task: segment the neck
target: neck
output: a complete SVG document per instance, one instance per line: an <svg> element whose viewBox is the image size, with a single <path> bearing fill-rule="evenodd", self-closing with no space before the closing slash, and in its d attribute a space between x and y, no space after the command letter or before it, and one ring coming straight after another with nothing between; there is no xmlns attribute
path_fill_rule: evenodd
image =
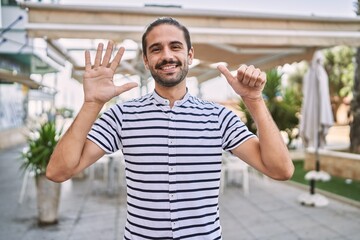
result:
<svg viewBox="0 0 360 240"><path fill-rule="evenodd" d="M186 86L185 84L181 83L176 86L172 87L166 87L156 84L155 89L156 92L162 97L170 101L170 107L172 107L173 106L175 101L180 100L184 97L187 91Z"/></svg>

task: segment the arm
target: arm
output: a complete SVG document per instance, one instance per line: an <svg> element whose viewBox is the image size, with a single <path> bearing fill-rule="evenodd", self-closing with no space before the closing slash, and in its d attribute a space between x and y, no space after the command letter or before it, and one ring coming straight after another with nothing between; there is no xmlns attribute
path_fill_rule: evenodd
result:
<svg viewBox="0 0 360 240"><path fill-rule="evenodd" d="M271 178L281 180L287 180L292 176L294 169L288 150L281 136L279 131L268 110L262 97L262 91L266 82L266 74L251 66L242 65L238 70L236 76L233 76L225 66L219 66L218 68L225 77L236 93L240 95L250 113L253 118L258 130L258 138L252 138L241 144L231 151L232 153L253 167Z"/></svg>
<svg viewBox="0 0 360 240"><path fill-rule="evenodd" d="M104 155L104 151L94 143L87 139L87 135L105 103L114 97L138 85L135 83L128 83L121 86L115 86L113 82L113 76L124 52L124 48L120 48L113 60L110 62L111 55L113 48L113 43L109 41L105 54L102 59L103 45L99 43L93 68L91 65L90 55L88 51L85 52L85 71L83 84L85 97L83 105L74 121L58 143L52 155L46 170L46 176L51 180L57 182L61 182L70 178L77 173L89 166Z"/></svg>

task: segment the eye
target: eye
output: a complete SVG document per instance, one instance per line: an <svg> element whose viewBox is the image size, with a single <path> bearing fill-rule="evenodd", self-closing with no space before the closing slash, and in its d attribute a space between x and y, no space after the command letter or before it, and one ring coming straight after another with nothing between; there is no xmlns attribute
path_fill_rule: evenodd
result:
<svg viewBox="0 0 360 240"><path fill-rule="evenodd" d="M183 47L179 44L174 44L173 46L172 44L172 49L177 50L181 49Z"/></svg>
<svg viewBox="0 0 360 240"><path fill-rule="evenodd" d="M159 52L160 50L160 48L156 47L152 48L149 50L153 53Z"/></svg>

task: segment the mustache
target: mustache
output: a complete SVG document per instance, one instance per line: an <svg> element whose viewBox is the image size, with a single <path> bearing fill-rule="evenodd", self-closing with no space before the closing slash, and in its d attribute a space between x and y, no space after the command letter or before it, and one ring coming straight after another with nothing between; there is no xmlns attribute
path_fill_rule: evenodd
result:
<svg viewBox="0 0 360 240"><path fill-rule="evenodd" d="M177 61L169 60L171 61L165 60L164 60L159 63L155 65L156 70L157 69L160 68L165 65L168 64L175 64L179 66L183 65L180 63L182 62Z"/></svg>

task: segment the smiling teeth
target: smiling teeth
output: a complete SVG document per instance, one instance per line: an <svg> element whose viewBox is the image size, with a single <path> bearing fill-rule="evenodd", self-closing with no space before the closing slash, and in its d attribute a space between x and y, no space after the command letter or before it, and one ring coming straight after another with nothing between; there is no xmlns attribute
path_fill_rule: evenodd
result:
<svg viewBox="0 0 360 240"><path fill-rule="evenodd" d="M170 69L175 68L175 66L165 66L161 69L167 70Z"/></svg>

